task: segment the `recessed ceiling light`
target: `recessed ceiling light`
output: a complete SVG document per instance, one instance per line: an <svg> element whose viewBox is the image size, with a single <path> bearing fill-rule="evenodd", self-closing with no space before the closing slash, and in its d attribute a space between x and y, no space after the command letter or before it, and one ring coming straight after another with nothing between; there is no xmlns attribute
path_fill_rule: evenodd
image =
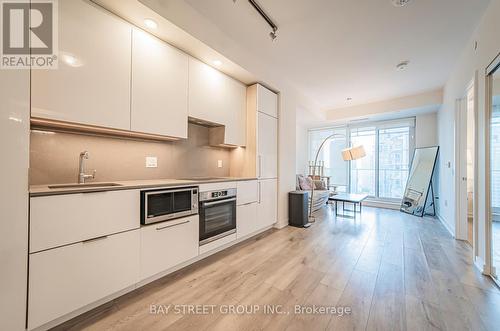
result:
<svg viewBox="0 0 500 331"><path fill-rule="evenodd" d="M216 66L221 66L222 64L223 63L219 60L214 60L212 63Z"/></svg>
<svg viewBox="0 0 500 331"><path fill-rule="evenodd" d="M143 20L145 21L144 22L145 26L151 29L155 29L159 26L158 25L154 20L147 18Z"/></svg>
<svg viewBox="0 0 500 331"><path fill-rule="evenodd" d="M402 7L406 5L412 1L410 0L392 0L392 4L396 7Z"/></svg>
<svg viewBox="0 0 500 331"><path fill-rule="evenodd" d="M353 98L349 97L345 99L348 101L351 101L352 99Z"/></svg>
<svg viewBox="0 0 500 331"><path fill-rule="evenodd" d="M398 70L402 71L406 69L409 64L409 61L407 60L405 61L403 61L399 63L396 67Z"/></svg>

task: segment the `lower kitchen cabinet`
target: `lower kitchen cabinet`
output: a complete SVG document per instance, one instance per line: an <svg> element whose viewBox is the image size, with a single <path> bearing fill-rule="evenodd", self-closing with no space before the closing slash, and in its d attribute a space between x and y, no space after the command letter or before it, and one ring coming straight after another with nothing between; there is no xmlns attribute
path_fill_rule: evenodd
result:
<svg viewBox="0 0 500 331"><path fill-rule="evenodd" d="M262 227L260 223L257 218L257 203L250 203L238 206L237 207L237 238L239 239L249 235L257 231Z"/></svg>
<svg viewBox="0 0 500 331"><path fill-rule="evenodd" d="M147 226L141 228L141 279L143 280L154 275L167 270L191 259L198 255L199 241L199 216L196 215L188 217L154 224Z"/></svg>
<svg viewBox="0 0 500 331"><path fill-rule="evenodd" d="M32 329L65 315L135 284L138 280L140 267L139 257L140 245L140 232L139 229L125 232L31 254L29 260L28 328Z"/></svg>
<svg viewBox="0 0 500 331"><path fill-rule="evenodd" d="M262 227L270 226L277 222L277 179L267 179L265 180L259 180L259 193L257 211L257 218Z"/></svg>

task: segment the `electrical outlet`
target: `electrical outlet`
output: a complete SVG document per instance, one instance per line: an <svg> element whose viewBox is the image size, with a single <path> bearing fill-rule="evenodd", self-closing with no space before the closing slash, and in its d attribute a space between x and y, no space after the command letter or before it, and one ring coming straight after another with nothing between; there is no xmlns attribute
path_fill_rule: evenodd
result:
<svg viewBox="0 0 500 331"><path fill-rule="evenodd" d="M222 160L218 160L217 164L218 168L222 168L223 166L223 161Z"/></svg>
<svg viewBox="0 0 500 331"><path fill-rule="evenodd" d="M157 157L152 156L148 156L147 158L146 156L146 168L157 168Z"/></svg>

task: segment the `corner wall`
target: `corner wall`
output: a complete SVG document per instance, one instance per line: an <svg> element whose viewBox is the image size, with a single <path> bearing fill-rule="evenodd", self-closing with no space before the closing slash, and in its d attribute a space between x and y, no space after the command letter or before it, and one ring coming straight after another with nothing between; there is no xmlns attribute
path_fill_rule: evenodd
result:
<svg viewBox="0 0 500 331"><path fill-rule="evenodd" d="M2 167L0 173L0 310L0 330L16 331L25 329L27 276L28 236L28 173L29 151L29 117L30 113L29 94L29 70L18 69L20 70L1 70L0 79L0 152L2 156Z"/></svg>
<svg viewBox="0 0 500 331"><path fill-rule="evenodd" d="M296 174L307 174L308 168L307 170L308 164L308 129L304 127L297 123L296 128L296 171L295 169Z"/></svg>
<svg viewBox="0 0 500 331"><path fill-rule="evenodd" d="M455 231L456 204L455 197L455 180L456 176L454 160L454 138L455 106L456 100L465 96L467 86L476 74L478 78L476 88L478 130L477 134L478 154L478 176L477 180L478 188L478 235L477 252L478 260L486 261L486 220L489 212L486 208L484 197L487 191L485 179L486 155L485 156L486 130L488 124L485 117L487 113L486 105L486 84L485 69L500 51L500 39L497 34L500 29L500 21L497 16L500 11L500 0L492 0L479 24L463 51L456 65L445 86L443 104L438 113L438 140L441 147L440 159L438 164L440 176L439 181L439 187L438 214L451 230ZM477 40L478 47L474 50L474 44Z"/></svg>

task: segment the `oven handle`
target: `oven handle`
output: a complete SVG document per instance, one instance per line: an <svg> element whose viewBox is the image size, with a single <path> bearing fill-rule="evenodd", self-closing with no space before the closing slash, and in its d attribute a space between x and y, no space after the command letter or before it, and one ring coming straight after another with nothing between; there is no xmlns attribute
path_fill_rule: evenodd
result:
<svg viewBox="0 0 500 331"><path fill-rule="evenodd" d="M222 204L224 203L236 201L236 198L232 198L230 199L226 199L213 202L202 202L203 206L208 206L206 207Z"/></svg>

